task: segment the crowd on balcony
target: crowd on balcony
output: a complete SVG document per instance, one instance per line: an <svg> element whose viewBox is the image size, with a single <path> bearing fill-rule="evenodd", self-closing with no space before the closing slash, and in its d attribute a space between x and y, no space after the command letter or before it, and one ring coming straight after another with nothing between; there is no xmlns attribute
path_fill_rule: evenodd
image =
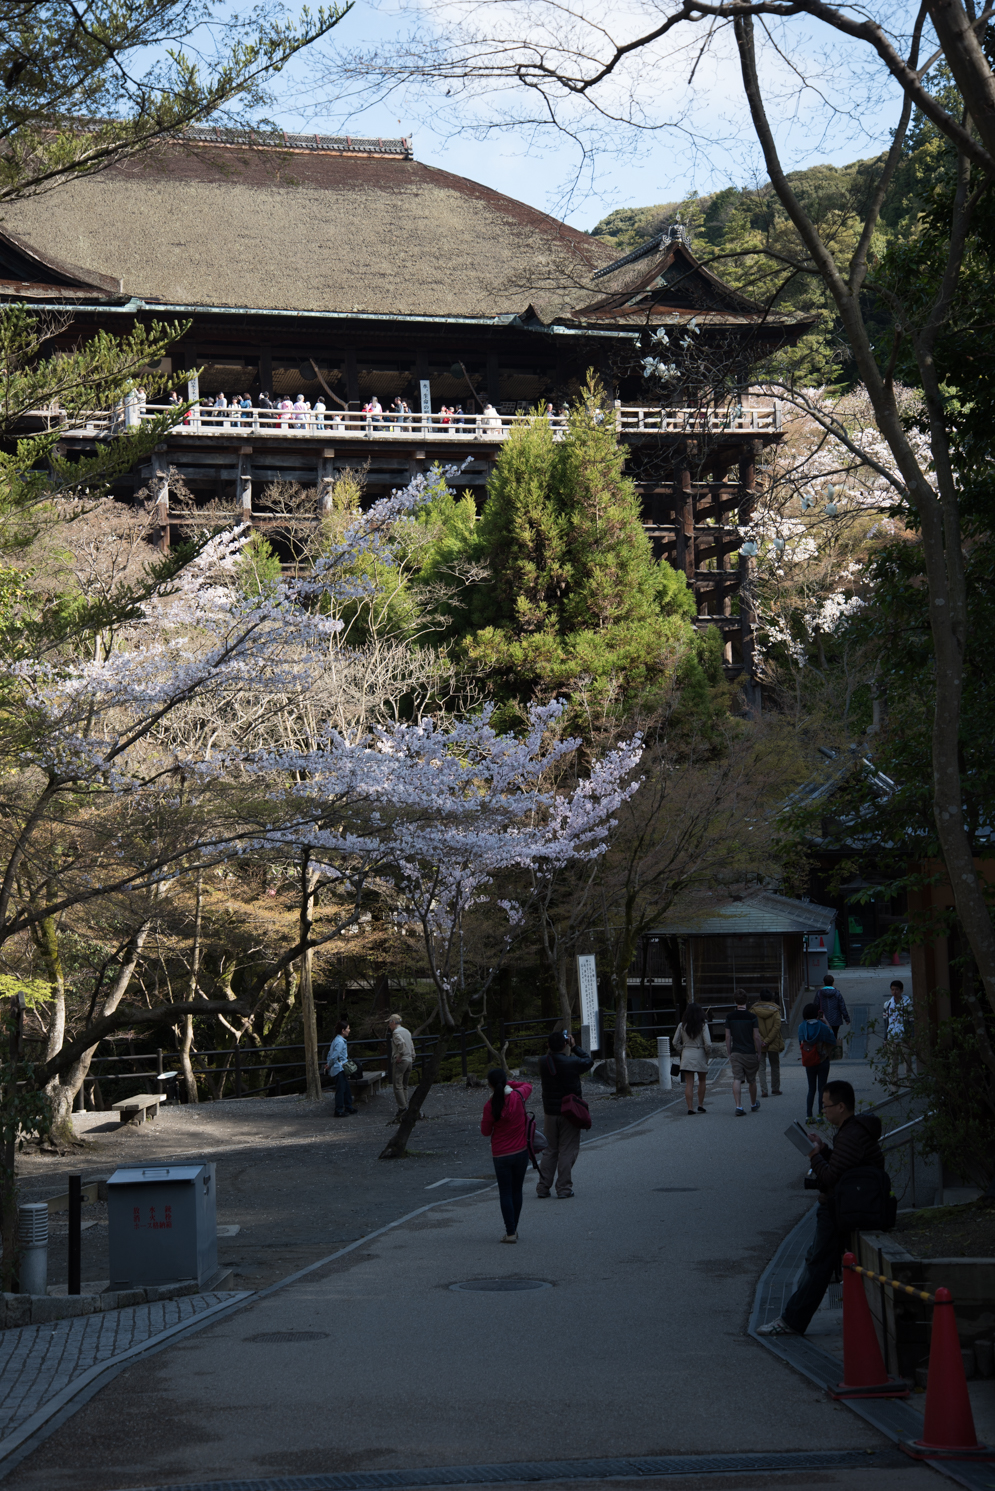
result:
<svg viewBox="0 0 995 1491"><path fill-rule="evenodd" d="M320 396L313 404L300 393L293 401L287 396L275 400L264 390L254 404L248 393L233 396L230 401L223 392L204 400L183 416L183 423L188 425L196 421L203 427L238 428L242 426L307 432L364 431L369 434L396 432L424 424L428 418L433 427L451 434L500 432L503 420L492 403L485 404L481 415L463 408L463 404L444 405L429 417L413 411L408 402L398 395L386 410L375 394L358 410L329 408ZM168 406L180 407L184 402L175 389L169 397Z"/></svg>

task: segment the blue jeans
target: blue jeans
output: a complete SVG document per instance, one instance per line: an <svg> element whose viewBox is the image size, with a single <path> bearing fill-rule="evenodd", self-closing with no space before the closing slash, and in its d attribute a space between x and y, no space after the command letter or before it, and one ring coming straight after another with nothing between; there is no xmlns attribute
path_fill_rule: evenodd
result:
<svg viewBox="0 0 995 1491"><path fill-rule="evenodd" d="M796 1332L804 1334L814 1314L819 1307L840 1260L847 1236L837 1230L835 1216L835 1208L831 1203L818 1205L815 1237L806 1255L805 1265L798 1286L782 1311L782 1318Z"/></svg>
<svg viewBox="0 0 995 1491"><path fill-rule="evenodd" d="M500 1204L507 1235L516 1233L523 1202L523 1186L529 1162L527 1149L516 1153L492 1157L499 1190Z"/></svg>
<svg viewBox="0 0 995 1491"><path fill-rule="evenodd" d="M336 1085L335 1094L335 1113L340 1116L344 1113L356 1111L353 1106L351 1090L348 1075L342 1069L336 1076L335 1081Z"/></svg>
<svg viewBox="0 0 995 1491"><path fill-rule="evenodd" d="M808 1081L807 1117L821 1116L823 1091L829 1076L831 1062L828 1058L817 1066L805 1068ZM816 1088L818 1092L818 1113L813 1115L813 1106L816 1100Z"/></svg>

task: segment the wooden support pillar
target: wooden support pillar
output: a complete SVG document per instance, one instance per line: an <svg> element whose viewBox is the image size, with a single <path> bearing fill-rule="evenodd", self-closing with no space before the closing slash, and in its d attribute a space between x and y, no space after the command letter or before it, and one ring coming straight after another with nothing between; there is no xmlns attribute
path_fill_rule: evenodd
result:
<svg viewBox="0 0 995 1491"><path fill-rule="evenodd" d="M151 455L152 477L151 485L156 505L158 526L156 540L156 545L162 553L168 552L170 544L168 461L165 452L165 446L158 446Z"/></svg>
<svg viewBox="0 0 995 1491"><path fill-rule="evenodd" d="M359 407L360 401L357 360L355 348L347 348L345 356L345 371L347 395L347 400L351 407Z"/></svg>
<svg viewBox="0 0 995 1491"><path fill-rule="evenodd" d="M724 574L728 574L730 570L730 551L726 544L720 539L718 543L718 567ZM722 615L730 618L732 614L732 596L728 587L723 584L722 607ZM728 632L724 631L723 660L725 664L731 665L733 660L732 653L732 645Z"/></svg>
<svg viewBox="0 0 995 1491"><path fill-rule="evenodd" d="M496 405L501 396L499 361L497 351L488 351L486 365L487 395L490 402Z"/></svg>
<svg viewBox="0 0 995 1491"><path fill-rule="evenodd" d="M761 707L761 689L756 677L755 642L756 612L754 590L754 561L740 553L739 558L740 583L739 587L741 643L744 694L749 712L759 715ZM751 441L744 446L739 464L739 524L744 527L751 521L756 498L756 462L760 447L759 442Z"/></svg>
<svg viewBox="0 0 995 1491"><path fill-rule="evenodd" d="M675 463L674 474L674 519L676 527L676 567L684 571L690 587L694 589L695 571L694 506L690 468L687 464L686 457L681 456Z"/></svg>
<svg viewBox="0 0 995 1491"><path fill-rule="evenodd" d="M321 511L323 515L332 511L332 491L336 478L336 471L332 464L335 453L334 448L324 448L318 461L318 488Z"/></svg>
<svg viewBox="0 0 995 1491"><path fill-rule="evenodd" d="M239 450L238 474L237 483L237 501L240 508L240 520L243 524L252 525L252 446L241 446Z"/></svg>
<svg viewBox="0 0 995 1491"><path fill-rule="evenodd" d="M258 363L260 391L266 393L272 398L272 384L273 380L272 361L272 350L268 347L261 347L259 350Z"/></svg>

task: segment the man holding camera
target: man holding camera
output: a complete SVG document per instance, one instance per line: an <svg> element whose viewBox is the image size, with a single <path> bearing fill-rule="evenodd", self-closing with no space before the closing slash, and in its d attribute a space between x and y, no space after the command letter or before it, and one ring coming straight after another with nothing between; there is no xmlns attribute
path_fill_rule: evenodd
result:
<svg viewBox="0 0 995 1491"><path fill-rule="evenodd" d="M758 1329L757 1334L767 1336L805 1333L835 1273L849 1235L838 1227L834 1192L841 1178L847 1171L860 1167L873 1167L884 1171L885 1163L879 1142L882 1130L881 1120L874 1114L855 1115L855 1097L852 1085L844 1081L830 1081L825 1086L822 1099L823 1115L837 1131L833 1145L828 1147L821 1138L810 1135L813 1145L809 1158L819 1192L815 1238L806 1255L805 1267L798 1286L778 1319Z"/></svg>
<svg viewBox="0 0 995 1491"><path fill-rule="evenodd" d="M544 1130L547 1146L540 1159L536 1195L540 1198L549 1197L555 1174L557 1197L564 1200L573 1196L572 1169L579 1155L581 1129L561 1112L562 1100L569 1094L582 1098L581 1076L593 1067L593 1058L581 1049L567 1030L555 1030L547 1038L548 1051L539 1060L544 1116Z"/></svg>

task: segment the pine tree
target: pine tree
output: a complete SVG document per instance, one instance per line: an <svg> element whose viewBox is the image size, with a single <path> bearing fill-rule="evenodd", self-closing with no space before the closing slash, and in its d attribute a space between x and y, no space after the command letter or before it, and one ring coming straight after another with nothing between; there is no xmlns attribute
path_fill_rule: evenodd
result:
<svg viewBox="0 0 995 1491"><path fill-rule="evenodd" d="M590 377L559 441L542 411L508 440L500 455L476 538L478 556L490 567L491 581L478 589L471 612L478 628L465 640L469 656L488 673L495 696L506 706L562 694L582 698L587 717L626 709L644 692L666 681L682 656L695 650L693 599L681 574L654 559L641 519L636 488L623 474L625 452L619 448L600 384Z"/></svg>

